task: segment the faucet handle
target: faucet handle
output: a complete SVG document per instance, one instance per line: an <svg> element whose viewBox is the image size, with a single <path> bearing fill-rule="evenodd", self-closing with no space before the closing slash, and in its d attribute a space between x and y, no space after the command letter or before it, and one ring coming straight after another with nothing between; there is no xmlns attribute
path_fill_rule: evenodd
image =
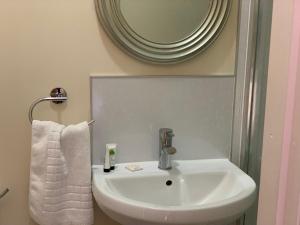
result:
<svg viewBox="0 0 300 225"><path fill-rule="evenodd" d="M160 127L159 132L162 138L168 137L172 137L175 136L173 130L169 128L161 128Z"/></svg>
<svg viewBox="0 0 300 225"><path fill-rule="evenodd" d="M173 129L172 131L171 129L167 131L166 134L166 135L170 137L174 137L175 135L173 131Z"/></svg>
<svg viewBox="0 0 300 225"><path fill-rule="evenodd" d="M172 145L172 137L175 136L172 129L168 128L161 128L160 130L159 128L160 142L162 147L171 147Z"/></svg>

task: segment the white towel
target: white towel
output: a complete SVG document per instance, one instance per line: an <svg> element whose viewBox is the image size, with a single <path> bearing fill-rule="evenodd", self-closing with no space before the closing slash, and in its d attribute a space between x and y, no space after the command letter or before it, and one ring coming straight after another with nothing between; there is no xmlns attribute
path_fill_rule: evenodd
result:
<svg viewBox="0 0 300 225"><path fill-rule="evenodd" d="M32 144L29 193L29 201L30 213L33 219L41 225L89 225L93 224L93 208L91 188L91 171L90 148L90 137L88 124L86 122L75 125L65 126L49 121L33 121L32 128Z"/></svg>

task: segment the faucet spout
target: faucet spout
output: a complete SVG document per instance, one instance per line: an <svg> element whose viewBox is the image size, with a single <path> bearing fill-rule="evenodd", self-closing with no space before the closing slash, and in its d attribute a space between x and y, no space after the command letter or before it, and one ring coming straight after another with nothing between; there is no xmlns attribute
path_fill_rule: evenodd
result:
<svg viewBox="0 0 300 225"><path fill-rule="evenodd" d="M168 128L161 128L159 131L159 162L158 167L163 170L168 170L172 168L170 156L176 153L177 149L172 146L172 139L174 135L173 130Z"/></svg>

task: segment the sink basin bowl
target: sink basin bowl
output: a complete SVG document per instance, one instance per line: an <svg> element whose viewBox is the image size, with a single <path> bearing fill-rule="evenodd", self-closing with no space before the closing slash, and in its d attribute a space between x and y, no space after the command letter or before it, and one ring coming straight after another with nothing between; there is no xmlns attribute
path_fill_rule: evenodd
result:
<svg viewBox="0 0 300 225"><path fill-rule="evenodd" d="M173 161L173 169L166 171L157 168L158 162L142 162L118 164L114 172L104 174L102 166L94 166L93 171L93 193L97 203L103 211L113 219L121 224L128 225L153 225L161 224L184 225L223 225L234 221L240 217L253 202L256 196L256 186L253 180L246 174L226 159L214 159L210 160L197 160ZM125 168L130 164L137 164L144 169L133 173Z"/></svg>

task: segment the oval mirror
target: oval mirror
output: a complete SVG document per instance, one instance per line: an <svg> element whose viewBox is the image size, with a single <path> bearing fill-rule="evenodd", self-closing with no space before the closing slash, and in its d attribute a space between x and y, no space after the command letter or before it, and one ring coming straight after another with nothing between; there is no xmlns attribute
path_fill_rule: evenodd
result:
<svg viewBox="0 0 300 225"><path fill-rule="evenodd" d="M111 38L123 49L131 55L141 60L156 63L176 63L190 58L207 48L217 37L222 29L228 17L231 6L231 0L95 0L97 13L99 20Z"/></svg>

